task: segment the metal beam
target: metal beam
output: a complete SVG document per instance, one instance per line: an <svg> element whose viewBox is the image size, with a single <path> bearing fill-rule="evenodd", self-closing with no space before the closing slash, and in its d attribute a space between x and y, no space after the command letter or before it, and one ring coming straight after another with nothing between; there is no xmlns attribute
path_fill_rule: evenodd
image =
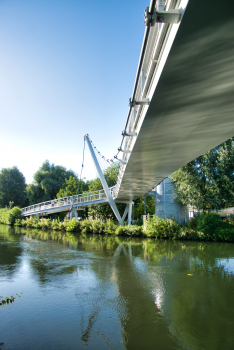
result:
<svg viewBox="0 0 234 350"><path fill-rule="evenodd" d="M85 139L87 143L93 160L100 179L107 197L109 203L116 217L120 224L121 225L123 225L123 221L120 215L116 205L111 194L108 186L102 171L97 159L94 151L88 136L89 135L85 135Z"/></svg>
<svg viewBox="0 0 234 350"><path fill-rule="evenodd" d="M127 203L124 213L122 217L123 223L125 219L127 214L128 214L129 208L129 203Z"/></svg>
<svg viewBox="0 0 234 350"><path fill-rule="evenodd" d="M132 217L132 208L133 202L132 201L130 202L129 203L128 218L128 225L131 225Z"/></svg>

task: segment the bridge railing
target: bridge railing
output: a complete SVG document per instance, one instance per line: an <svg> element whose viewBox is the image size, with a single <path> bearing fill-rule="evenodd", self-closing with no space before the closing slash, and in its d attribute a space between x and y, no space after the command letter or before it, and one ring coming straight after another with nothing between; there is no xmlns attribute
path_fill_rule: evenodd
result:
<svg viewBox="0 0 234 350"><path fill-rule="evenodd" d="M22 215L33 213L31 214L49 209L54 209L59 208L70 205L71 206L77 204L86 203L103 199L107 199L107 197L104 190L103 189L101 190L84 193L78 195L68 196L62 197L64 198L55 199L48 201L40 203L23 208L21 210ZM109 188L110 191L113 198L115 195L115 186Z"/></svg>

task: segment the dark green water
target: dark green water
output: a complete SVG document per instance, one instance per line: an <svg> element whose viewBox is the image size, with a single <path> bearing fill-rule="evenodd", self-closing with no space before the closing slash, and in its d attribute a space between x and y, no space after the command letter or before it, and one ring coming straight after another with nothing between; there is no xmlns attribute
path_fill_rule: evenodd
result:
<svg viewBox="0 0 234 350"><path fill-rule="evenodd" d="M197 350L234 349L234 245L230 243L220 243L173 241L158 241L147 239L131 239L94 235L75 235L62 233L51 233L34 230L14 229L0 225L0 295L6 297L24 292L13 303L0 308L0 345L1 349L120 349L192 349Z"/></svg>

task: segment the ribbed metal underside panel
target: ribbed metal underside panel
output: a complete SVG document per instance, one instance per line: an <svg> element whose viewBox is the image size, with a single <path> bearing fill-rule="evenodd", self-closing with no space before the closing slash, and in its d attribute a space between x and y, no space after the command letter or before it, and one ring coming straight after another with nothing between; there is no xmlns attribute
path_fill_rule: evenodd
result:
<svg viewBox="0 0 234 350"><path fill-rule="evenodd" d="M226 140L234 135L234 2L229 0L220 1L216 0L190 0L183 19L148 110L125 171L118 195L118 200L134 199L145 194L173 172L190 161Z"/></svg>

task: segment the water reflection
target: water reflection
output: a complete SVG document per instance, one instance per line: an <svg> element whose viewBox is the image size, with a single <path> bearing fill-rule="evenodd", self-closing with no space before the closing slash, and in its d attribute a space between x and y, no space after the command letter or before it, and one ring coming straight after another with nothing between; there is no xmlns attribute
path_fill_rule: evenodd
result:
<svg viewBox="0 0 234 350"><path fill-rule="evenodd" d="M14 229L10 227L5 225L1 225L0 236L0 278L8 278L13 276L14 274L18 269L18 267L21 255L23 250L21 246L15 243L19 241L19 237L17 237L14 233Z"/></svg>
<svg viewBox="0 0 234 350"><path fill-rule="evenodd" d="M232 349L234 345L233 326L233 313L234 309L233 294L233 272L230 267L234 257L233 244L200 242L168 241L95 235L76 235L58 232L45 232L34 230L17 229L15 234L4 231L1 235L1 245L13 241L17 242L23 262L27 260L30 282L33 286L34 293L39 293L41 288L46 301L45 308L50 316L54 314L54 329L50 324L50 332L60 331L70 344L69 348L81 347L96 348L116 348L137 349L157 347L163 349ZM44 300L34 304L27 300L28 307L33 307L43 319L43 330L47 344L51 341L47 329L49 320L40 308L45 302ZM3 265L9 265L8 258L3 256ZM66 308L62 307L58 300L65 300ZM66 320L61 329L60 319ZM39 346L46 347L42 339ZM31 330L34 337L36 330ZM62 348L57 343L57 348ZM6 343L6 339L0 339Z"/></svg>

